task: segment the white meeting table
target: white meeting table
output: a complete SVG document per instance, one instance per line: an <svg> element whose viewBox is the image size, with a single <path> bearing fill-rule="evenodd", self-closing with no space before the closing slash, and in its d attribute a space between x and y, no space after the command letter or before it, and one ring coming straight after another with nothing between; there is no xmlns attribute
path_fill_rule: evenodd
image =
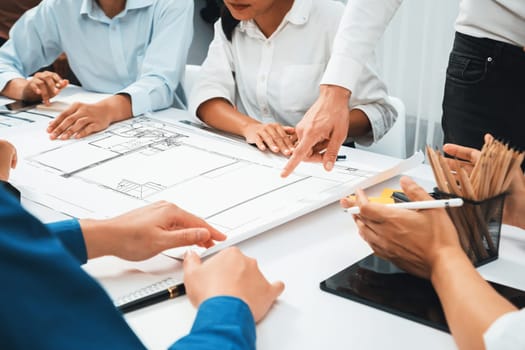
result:
<svg viewBox="0 0 525 350"><path fill-rule="evenodd" d="M319 287L320 282L370 254L371 250L358 234L351 217L335 203L261 234L237 245L245 254L257 259L261 270L269 280L283 280L286 285L285 290L264 320L257 325L257 348L262 350L346 349L399 349L408 350L455 349L453 338L448 334L397 316L321 291ZM85 270L100 282L112 297L117 297L167 277L183 278L181 262L165 256L160 255L147 261L135 263L112 257L105 257L92 260L85 265ZM149 349L166 349L176 340L189 332L197 311L184 296L126 314L125 319ZM503 225L499 259L478 269L485 278L521 289L525 289L525 231ZM429 166L422 165L407 172L429 191L434 186ZM61 215L38 205L24 197L23 203L34 214L45 221L60 220ZM343 150L349 156L358 156L371 162L394 162L392 158L356 150ZM398 188L398 177L366 190L369 195L377 195L385 187Z"/></svg>

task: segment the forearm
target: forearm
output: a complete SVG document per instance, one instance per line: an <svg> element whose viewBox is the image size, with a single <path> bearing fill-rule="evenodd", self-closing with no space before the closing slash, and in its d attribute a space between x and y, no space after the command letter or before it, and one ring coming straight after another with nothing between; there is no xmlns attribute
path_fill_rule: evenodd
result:
<svg viewBox="0 0 525 350"><path fill-rule="evenodd" d="M101 220L85 219L79 220L80 226L82 229L82 233L86 247L87 256L88 260L109 255L116 255L116 252L123 250L127 245L127 240L133 240L132 232L122 232L126 229L124 225L119 225L116 218L111 219Z"/></svg>
<svg viewBox="0 0 525 350"><path fill-rule="evenodd" d="M359 109L352 109L349 114L349 128L348 137L358 137L369 133L372 127L369 119L363 111Z"/></svg>
<svg viewBox="0 0 525 350"><path fill-rule="evenodd" d="M452 248L439 255L432 270L431 280L443 306L448 324L459 348L463 350L468 349L484 349L483 334L495 320L504 314L516 310L512 304L498 294L478 273L460 248Z"/></svg>
<svg viewBox="0 0 525 350"><path fill-rule="evenodd" d="M197 110L197 115L202 121L211 126L218 129L238 135L246 137L245 132L246 128L254 124L260 124L260 122L243 114L238 111L227 101L221 98L214 98L201 104Z"/></svg>
<svg viewBox="0 0 525 350"><path fill-rule="evenodd" d="M23 93L25 88L28 84L28 80L21 78L15 78L17 79L13 79L6 84L5 88L1 91L1 95L2 95L9 98L17 100L22 100L23 98Z"/></svg>

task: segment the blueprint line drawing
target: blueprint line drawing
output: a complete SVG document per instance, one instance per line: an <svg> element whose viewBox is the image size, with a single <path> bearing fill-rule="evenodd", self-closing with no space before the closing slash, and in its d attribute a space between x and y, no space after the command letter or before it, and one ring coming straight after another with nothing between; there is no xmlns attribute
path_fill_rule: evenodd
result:
<svg viewBox="0 0 525 350"><path fill-rule="evenodd" d="M42 114L30 112L20 112L15 114L0 114L0 128L12 128L26 125L34 123L41 121L49 121L50 119Z"/></svg>
<svg viewBox="0 0 525 350"><path fill-rule="evenodd" d="M325 206L352 192L355 188L381 176L381 172L353 166L336 165L333 171L327 173L317 164L313 165L303 164L292 174L286 178L281 178L280 173L286 159L261 152L256 148L240 142L229 142L216 135L181 124L147 116L141 116L112 125L106 130L83 139L59 143L49 142L38 149L32 144L32 149L40 151L24 155L22 164L17 171L17 178L24 182L37 182L35 189L39 194L39 202L74 217L96 216L108 217L161 200L169 201L202 218L228 236L226 246L260 233L294 218Z"/></svg>
<svg viewBox="0 0 525 350"><path fill-rule="evenodd" d="M205 147L187 142L190 138L174 125L147 117L140 117L116 125L106 131L88 139L46 150L38 154L28 157L28 161L45 168L57 171L59 176L66 178L74 177L84 181L148 203L156 200L176 198L184 202L188 202L182 195L188 187L195 191L187 197L194 197L205 190L210 194L220 192L211 188L219 186L232 192L244 188L240 196L224 193L219 194L219 201L228 205L209 210L194 208L208 219L263 196L267 196L271 193L310 179L311 175L297 175L285 180L271 175L279 170L263 164L258 164L230 155L219 153ZM369 177L372 173L353 168L341 168L350 178ZM250 183L251 179L261 178L262 173L268 173L268 179L264 180L257 186L243 186L242 183ZM325 180L327 186L336 186L337 182ZM230 201L225 199L233 197L240 197Z"/></svg>

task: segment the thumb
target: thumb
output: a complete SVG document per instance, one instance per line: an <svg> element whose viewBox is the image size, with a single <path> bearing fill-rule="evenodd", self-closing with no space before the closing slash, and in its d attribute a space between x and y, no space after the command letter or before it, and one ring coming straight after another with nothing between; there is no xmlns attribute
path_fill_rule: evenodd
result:
<svg viewBox="0 0 525 350"><path fill-rule="evenodd" d="M281 295L284 290L285 286L283 282L281 281L277 281L271 284L273 299L275 299Z"/></svg>
<svg viewBox="0 0 525 350"><path fill-rule="evenodd" d="M186 254L184 258L183 265L185 279L187 275L188 276L199 267L202 263L200 258L199 255L194 252L190 250L186 253Z"/></svg>
<svg viewBox="0 0 525 350"><path fill-rule="evenodd" d="M288 126L283 126L283 130L288 134L292 134L296 133L296 131L294 127Z"/></svg>
<svg viewBox="0 0 525 350"><path fill-rule="evenodd" d="M169 235L169 237L166 241L170 248L175 247L189 246L207 241L210 239L210 233L207 229L203 228L188 228L173 231L169 231L165 234Z"/></svg>
<svg viewBox="0 0 525 350"><path fill-rule="evenodd" d="M17 152L15 151L12 158L11 163L11 168L14 169L16 168L18 160Z"/></svg>
<svg viewBox="0 0 525 350"><path fill-rule="evenodd" d="M403 191L411 201L418 201L433 200L433 198L420 186L411 179L405 176L401 178L400 183Z"/></svg>
<svg viewBox="0 0 525 350"><path fill-rule="evenodd" d="M338 152L342 142L340 142L338 138L332 137L329 142L327 146L326 151L323 155L323 163L325 170L330 171L332 170L334 165L337 158Z"/></svg>

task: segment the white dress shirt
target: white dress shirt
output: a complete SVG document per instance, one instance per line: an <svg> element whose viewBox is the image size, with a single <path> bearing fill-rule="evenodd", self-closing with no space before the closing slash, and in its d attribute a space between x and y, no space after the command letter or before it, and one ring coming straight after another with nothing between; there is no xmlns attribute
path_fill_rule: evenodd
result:
<svg viewBox="0 0 525 350"><path fill-rule="evenodd" d="M456 24L456 30L464 34L476 37L492 39L518 46L525 47L525 0L462 0L460 4L460 9Z"/></svg>
<svg viewBox="0 0 525 350"><path fill-rule="evenodd" d="M505 314L495 321L484 334L484 339L486 350L506 350L525 349L525 309L522 310Z"/></svg>
<svg viewBox="0 0 525 350"><path fill-rule="evenodd" d="M349 0L334 43L333 54L321 83L341 86L358 93L359 88L357 84L363 71L363 67L373 54L375 48L384 31L403 0ZM525 0L461 0L459 13L456 24L456 30L464 34L480 38L489 38L519 46L525 46Z"/></svg>
<svg viewBox="0 0 525 350"><path fill-rule="evenodd" d="M332 45L344 7L340 2L321 0L296 0L291 9L271 37L266 38L253 20L240 22L234 30L232 42L228 41L223 32L219 20L215 25L215 37L210 45L208 55L202 66L200 77L192 90L190 98L190 110L193 114L202 103L213 98L224 98L237 107L239 111L264 123L278 123L295 126L318 97L321 78L332 53ZM368 66L365 66L358 83L357 93L352 95L349 107L361 109L368 117L372 126L372 131L364 136L355 138L356 142L367 145L381 138L394 123L396 116L395 110L389 102L385 86Z"/></svg>
<svg viewBox="0 0 525 350"><path fill-rule="evenodd" d="M10 40L0 48L0 92L11 79L26 77L37 70L50 64L64 51L67 55L71 68L85 89L96 92L112 94L123 93L131 97L133 115L169 107L175 102L178 107L185 106L185 98L179 83L182 79L193 32L193 0L127 0L125 9L115 17L109 19L94 0L47 0L26 13L14 26L10 33Z"/></svg>

